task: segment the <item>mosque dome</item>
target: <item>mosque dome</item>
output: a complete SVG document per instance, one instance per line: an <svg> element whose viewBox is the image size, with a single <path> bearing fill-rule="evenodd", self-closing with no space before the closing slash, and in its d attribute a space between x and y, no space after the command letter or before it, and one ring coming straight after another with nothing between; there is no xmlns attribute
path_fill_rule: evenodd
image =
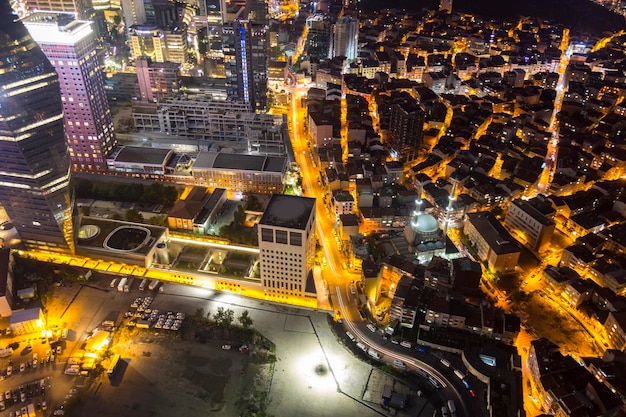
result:
<svg viewBox="0 0 626 417"><path fill-rule="evenodd" d="M411 228L417 233L433 233L439 230L439 225L435 217L429 214L423 213L419 213L412 218L410 222Z"/></svg>

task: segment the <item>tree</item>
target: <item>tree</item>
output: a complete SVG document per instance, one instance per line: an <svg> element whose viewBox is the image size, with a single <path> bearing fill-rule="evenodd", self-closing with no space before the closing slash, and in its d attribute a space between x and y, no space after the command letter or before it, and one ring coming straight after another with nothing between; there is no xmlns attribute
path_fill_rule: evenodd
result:
<svg viewBox="0 0 626 417"><path fill-rule="evenodd" d="M249 312L248 310L244 310L241 314L237 319L243 328L247 329L247 328L251 327L253 323L253 319L250 317Z"/></svg>
<svg viewBox="0 0 626 417"><path fill-rule="evenodd" d="M83 179L77 179L75 186L75 190L77 197L82 198L93 198L93 184L91 181Z"/></svg>
<svg viewBox="0 0 626 417"><path fill-rule="evenodd" d="M225 315L225 311L223 307L218 307L216 312L214 315L214 319L217 324L220 325L224 319Z"/></svg>
<svg viewBox="0 0 626 417"><path fill-rule="evenodd" d="M130 222L134 222L139 223L143 222L143 217L141 213L134 209L130 209L126 211L125 216L126 220Z"/></svg>
<svg viewBox="0 0 626 417"><path fill-rule="evenodd" d="M233 215L233 222L236 227L238 227L242 225L245 220L246 215L245 212L243 205L239 205L235 211Z"/></svg>
<svg viewBox="0 0 626 417"><path fill-rule="evenodd" d="M214 318L216 322L219 326L229 327L234 320L234 311L230 309L226 309L226 310L222 307L218 307Z"/></svg>
<svg viewBox="0 0 626 417"><path fill-rule="evenodd" d="M230 309L227 309L225 313L224 324L227 327L231 326L234 320L234 311Z"/></svg>
<svg viewBox="0 0 626 417"><path fill-rule="evenodd" d="M205 314L204 313L204 309L202 308L197 308L194 314L194 318L198 320L203 319ZM208 314L207 317L208 319Z"/></svg>

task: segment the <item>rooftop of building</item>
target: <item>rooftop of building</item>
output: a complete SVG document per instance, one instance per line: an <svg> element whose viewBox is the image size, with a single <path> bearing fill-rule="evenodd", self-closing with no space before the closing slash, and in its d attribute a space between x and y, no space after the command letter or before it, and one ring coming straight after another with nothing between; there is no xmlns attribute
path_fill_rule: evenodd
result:
<svg viewBox="0 0 626 417"><path fill-rule="evenodd" d="M282 173L286 167L287 161L285 157L257 155L237 154L218 152L200 152L197 157L193 165L192 170L227 170L246 171L271 172Z"/></svg>
<svg viewBox="0 0 626 417"><path fill-rule="evenodd" d="M315 199L311 198L279 194L273 194L263 215L259 223L260 225L264 225L281 227L304 230L308 223L310 217L314 214L315 204Z"/></svg>
<svg viewBox="0 0 626 417"><path fill-rule="evenodd" d="M166 165L169 158L173 155L174 151L170 149L149 148L128 146L123 146L114 157L115 162L126 163L137 163L153 165Z"/></svg>
<svg viewBox="0 0 626 417"><path fill-rule="evenodd" d="M490 212L478 212L476 213L470 213L467 215L468 219L482 237L498 255L517 252L521 251L516 241Z"/></svg>

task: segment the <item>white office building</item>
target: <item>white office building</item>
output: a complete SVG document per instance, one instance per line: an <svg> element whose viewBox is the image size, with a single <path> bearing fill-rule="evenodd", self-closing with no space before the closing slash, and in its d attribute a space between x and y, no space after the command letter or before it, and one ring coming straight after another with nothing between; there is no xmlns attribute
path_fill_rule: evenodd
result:
<svg viewBox="0 0 626 417"><path fill-rule="evenodd" d="M258 226L258 237L259 243L261 280L266 295L268 299L287 301L291 298L316 298L316 293L313 275L313 269L315 253L315 199L279 194L273 194Z"/></svg>

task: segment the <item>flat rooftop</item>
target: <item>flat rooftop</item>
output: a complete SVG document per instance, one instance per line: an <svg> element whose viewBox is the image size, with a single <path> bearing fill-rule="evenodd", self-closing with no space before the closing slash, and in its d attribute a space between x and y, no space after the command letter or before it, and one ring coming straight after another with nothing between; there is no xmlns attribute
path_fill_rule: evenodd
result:
<svg viewBox="0 0 626 417"><path fill-rule="evenodd" d="M315 198L302 197L280 194L273 194L263 215L259 224L262 225L274 226L304 230L306 227L309 219L313 214L315 207Z"/></svg>
<svg viewBox="0 0 626 417"><path fill-rule="evenodd" d="M150 165L157 165L161 166L166 165L174 150L168 149L148 148L142 147L124 146L115 157L115 162L126 163L138 163Z"/></svg>
<svg viewBox="0 0 626 417"><path fill-rule="evenodd" d="M274 156L252 155L217 152L200 152L197 157L193 165L192 170L231 170L246 171L269 172L282 173L286 166L287 158Z"/></svg>

